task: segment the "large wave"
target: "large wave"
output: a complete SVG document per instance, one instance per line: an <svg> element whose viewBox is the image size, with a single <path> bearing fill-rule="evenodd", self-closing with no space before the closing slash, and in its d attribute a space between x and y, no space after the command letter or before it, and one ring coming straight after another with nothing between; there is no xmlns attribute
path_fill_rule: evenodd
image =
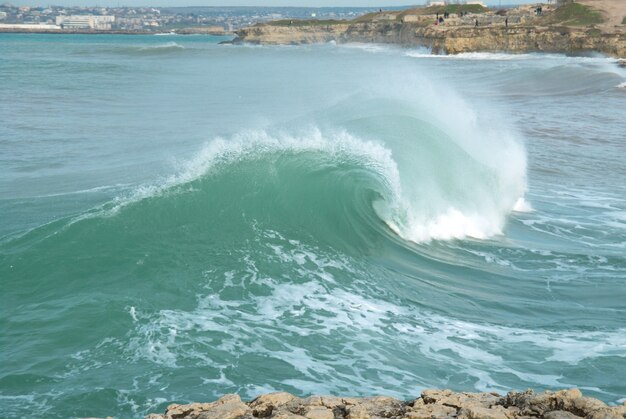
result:
<svg viewBox="0 0 626 419"><path fill-rule="evenodd" d="M125 217L126 206L140 207L148 211L143 217L156 217L167 208L174 205L184 214L191 214L187 194L194 197L192 205L206 217L219 217L227 207L229 217L247 217L251 219L275 219L277 223L290 222L315 234L326 229L336 235L342 232L360 235L367 230L381 234L383 222L403 238L417 242L465 237L486 238L501 233L507 214L518 206L524 192L524 155L521 147L484 152L457 144L451 136L416 119L386 117L357 121L372 132L382 125L393 124L402 130L420 129L421 133L401 144L396 144L397 155L381 142L363 139L344 130L325 132L313 127L300 136L262 131L245 132L229 139L217 139L204 146L193 159L185 163L183 170L159 184L139 188L129 196L120 197L100 210L86 214L88 218L98 215Z"/></svg>
<svg viewBox="0 0 626 419"><path fill-rule="evenodd" d="M298 120L279 128L243 131L229 138L217 138L208 142L172 176L154 185L143 186L88 216L117 213L125 207L139 205L142 200L150 200L149 211L159 212L159 205L176 205L183 197L183 192L196 196L206 217L215 217L228 206L229 216L236 217L245 213L248 218L273 219L280 223L290 219L295 225L308 226L313 235L326 228L337 234L348 229L358 237L363 231L388 232L385 224L401 237L414 242L469 238L482 239L501 234L508 214L512 211L527 208L523 198L526 188L526 160L523 146L513 133L498 126L494 120L483 120L464 102L453 96L427 93L411 101L367 96L351 97L303 122ZM317 119L326 122L315 125L309 122Z"/></svg>

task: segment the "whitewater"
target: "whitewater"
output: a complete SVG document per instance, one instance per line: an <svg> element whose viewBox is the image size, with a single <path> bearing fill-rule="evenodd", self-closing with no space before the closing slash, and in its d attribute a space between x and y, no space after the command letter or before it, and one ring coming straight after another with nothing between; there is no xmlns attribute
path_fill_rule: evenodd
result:
<svg viewBox="0 0 626 419"><path fill-rule="evenodd" d="M424 50L372 45L279 46L218 45L222 37L39 35L0 34L0 279L3 301L0 310L0 402L7 417L142 416L176 402L205 401L233 392L247 399L270 390L309 394L417 396L423 388L505 392L512 390L577 388L608 403L622 403L626 390L626 71L603 56L472 54L438 56Z"/></svg>

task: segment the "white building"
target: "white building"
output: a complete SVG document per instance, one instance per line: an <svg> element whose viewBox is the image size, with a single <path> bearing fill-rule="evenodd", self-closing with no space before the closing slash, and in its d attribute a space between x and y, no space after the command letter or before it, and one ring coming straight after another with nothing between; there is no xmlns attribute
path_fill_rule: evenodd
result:
<svg viewBox="0 0 626 419"><path fill-rule="evenodd" d="M111 30L113 24L115 20L115 16L77 15L73 15L69 16L56 16L56 25L60 26L64 29L83 29L106 30Z"/></svg>

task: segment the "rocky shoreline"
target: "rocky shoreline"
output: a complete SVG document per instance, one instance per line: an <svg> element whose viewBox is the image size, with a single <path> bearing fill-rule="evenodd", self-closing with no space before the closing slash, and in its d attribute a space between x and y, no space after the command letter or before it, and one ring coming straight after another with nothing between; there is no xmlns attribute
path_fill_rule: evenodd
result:
<svg viewBox="0 0 626 419"><path fill-rule="evenodd" d="M577 388L553 392L534 393L531 389L524 392L511 392L504 396L494 393L457 393L450 390L424 390L418 399L404 401L385 396L361 398L326 396L311 396L303 399L284 392L264 394L249 402L242 401L238 395L233 394L227 395L212 403L174 404L168 406L164 414L149 414L145 419L243 419L264 418L287 419L367 419L390 418L424 419L431 418L488 419L505 418L509 419L520 418L573 419L579 418L596 419L626 419L626 405L610 407L598 399L583 396Z"/></svg>
<svg viewBox="0 0 626 419"><path fill-rule="evenodd" d="M282 21L256 25L237 31L234 43L268 44L272 45L325 43L329 42L344 43L377 43L427 47L436 54L454 54L468 52L501 52L514 53L547 52L572 54L598 52L618 58L626 58L626 24L609 26L605 23L586 23L562 18L564 10L546 5L541 15L536 15L528 5L507 11L484 10L479 13L453 14L441 24L434 24L442 14L435 9L417 9L396 13L383 12L351 21L324 22L306 21ZM586 13L602 22L600 12L588 8ZM590 18L586 14L581 14L580 19ZM621 7L626 9L626 1Z"/></svg>

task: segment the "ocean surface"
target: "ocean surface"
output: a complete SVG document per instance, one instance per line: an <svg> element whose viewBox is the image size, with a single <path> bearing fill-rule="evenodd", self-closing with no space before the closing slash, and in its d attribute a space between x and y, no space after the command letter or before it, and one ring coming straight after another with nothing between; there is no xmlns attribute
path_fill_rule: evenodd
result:
<svg viewBox="0 0 626 419"><path fill-rule="evenodd" d="M626 72L612 59L600 56L472 54L434 56L423 50L368 45L333 45L272 47L217 45L225 38L198 36L1 35L0 40L0 403L5 417L139 416L162 411L169 402L209 401L230 392L249 399L263 392L283 390L297 394L386 395L409 399L430 387L469 391L581 388L584 393L613 404L626 398Z"/></svg>

